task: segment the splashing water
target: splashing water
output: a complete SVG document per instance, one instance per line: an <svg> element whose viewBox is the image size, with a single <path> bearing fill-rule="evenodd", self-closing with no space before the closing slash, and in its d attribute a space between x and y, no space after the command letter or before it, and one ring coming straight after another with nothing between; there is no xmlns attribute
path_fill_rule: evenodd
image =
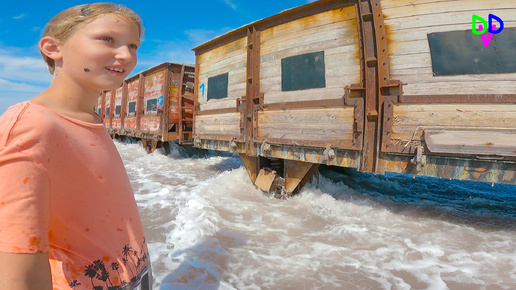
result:
<svg viewBox="0 0 516 290"><path fill-rule="evenodd" d="M516 198L514 186L490 185L397 175L377 175L359 173L346 169L322 168L318 183L309 184L297 195L287 200L280 200L267 196L253 186L238 156L190 149L172 144L172 152L167 157L161 150L147 156L140 144L127 144L116 141L117 146L125 163L141 213L147 236L154 275L156 289L516 289Z"/></svg>

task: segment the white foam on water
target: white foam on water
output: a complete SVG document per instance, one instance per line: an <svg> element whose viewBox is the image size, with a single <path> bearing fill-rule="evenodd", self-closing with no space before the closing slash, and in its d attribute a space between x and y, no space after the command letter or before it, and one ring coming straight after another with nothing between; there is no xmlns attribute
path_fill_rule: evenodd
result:
<svg viewBox="0 0 516 290"><path fill-rule="evenodd" d="M319 184L309 184L298 195L286 200L279 200L265 195L253 186L238 157L208 155L204 157L187 158L177 145L168 157L160 150L148 156L139 144L124 144L116 142L129 174L145 227L154 274L156 288L163 289L516 289L516 234L513 228L482 228L478 223L458 222L444 214L435 214L434 202L415 198L408 206L397 201L395 196L374 196L321 176ZM464 204L491 203L488 199L463 197L450 194L456 200L448 205L454 216L460 215ZM387 184L402 194L411 193L397 183Z"/></svg>

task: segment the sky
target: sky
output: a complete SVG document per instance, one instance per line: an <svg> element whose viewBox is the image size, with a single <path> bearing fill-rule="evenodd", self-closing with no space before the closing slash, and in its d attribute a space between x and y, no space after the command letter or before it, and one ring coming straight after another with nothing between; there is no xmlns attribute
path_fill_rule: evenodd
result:
<svg viewBox="0 0 516 290"><path fill-rule="evenodd" d="M256 21L276 14L282 11L313 2L315 0L262 0L258 1L240 0L207 0L187 1L172 0L164 1L120 0L113 3L126 5L141 16L145 30L143 40L138 53L138 64L129 77L164 62L195 64L193 48L223 34ZM45 89L50 83L52 78L40 54L37 45L47 22L59 12L73 6L92 2L70 0L44 1L27 0L23 2L13 1L4 1L0 10L0 115L11 105L30 99Z"/></svg>

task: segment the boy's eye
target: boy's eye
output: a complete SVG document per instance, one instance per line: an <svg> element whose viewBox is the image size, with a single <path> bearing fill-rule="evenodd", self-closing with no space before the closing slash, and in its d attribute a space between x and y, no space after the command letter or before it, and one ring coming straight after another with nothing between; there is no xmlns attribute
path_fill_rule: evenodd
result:
<svg viewBox="0 0 516 290"><path fill-rule="evenodd" d="M114 40L110 37L102 37L102 40L107 42L111 42Z"/></svg>
<svg viewBox="0 0 516 290"><path fill-rule="evenodd" d="M132 50L133 49L137 50L138 49L138 45L134 44L130 44L129 46Z"/></svg>

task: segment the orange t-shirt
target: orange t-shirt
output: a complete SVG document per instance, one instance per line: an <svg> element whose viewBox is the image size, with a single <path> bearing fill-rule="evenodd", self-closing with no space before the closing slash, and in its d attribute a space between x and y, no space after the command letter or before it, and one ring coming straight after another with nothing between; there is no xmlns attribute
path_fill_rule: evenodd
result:
<svg viewBox="0 0 516 290"><path fill-rule="evenodd" d="M9 108L0 118L0 251L11 253L49 253L54 289L91 289L96 286L111 287L119 289L150 289L152 282L149 257L141 221L130 183L121 158L103 124L92 124L62 115L34 102L28 101Z"/></svg>

